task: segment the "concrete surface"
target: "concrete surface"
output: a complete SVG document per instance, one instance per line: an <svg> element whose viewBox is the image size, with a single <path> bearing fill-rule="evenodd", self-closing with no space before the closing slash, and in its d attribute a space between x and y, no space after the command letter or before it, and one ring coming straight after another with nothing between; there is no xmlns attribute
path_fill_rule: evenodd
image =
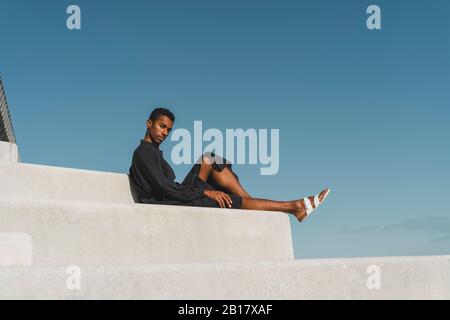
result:
<svg viewBox="0 0 450 320"><path fill-rule="evenodd" d="M33 265L80 264L130 264L253 261L276 260L293 260L293 249L289 219L287 214L241 210L167 206L136 204L111 204L92 202L75 202L54 200L16 199L8 199L0 198L0 233L24 233L32 237L33 255Z"/></svg>
<svg viewBox="0 0 450 320"><path fill-rule="evenodd" d="M0 266L32 266L32 241L31 237L27 234L21 233L0 233Z"/></svg>
<svg viewBox="0 0 450 320"><path fill-rule="evenodd" d="M17 145L16 144L0 141L0 164L5 163L12 163L20 161ZM4 178L3 177L3 176L0 172L0 177Z"/></svg>
<svg viewBox="0 0 450 320"><path fill-rule="evenodd" d="M131 204L135 203L130 187L128 176L124 174L109 173L74 169L53 167L20 163L12 163L0 164L0 198L15 198L38 199L82 201L90 202L115 203Z"/></svg>
<svg viewBox="0 0 450 320"><path fill-rule="evenodd" d="M127 175L33 165L19 163L15 145L0 143L0 299L294 299L450 299L450 256L339 259L327 260L293 260L293 250L289 220L286 214L271 212L135 204Z"/></svg>
<svg viewBox="0 0 450 320"><path fill-rule="evenodd" d="M7 299L238 299L377 299L450 299L450 256L369 258L273 262L241 263L185 264L126 266L69 266L34 268L0 268L0 299ZM372 287L373 267L378 269L379 287Z"/></svg>

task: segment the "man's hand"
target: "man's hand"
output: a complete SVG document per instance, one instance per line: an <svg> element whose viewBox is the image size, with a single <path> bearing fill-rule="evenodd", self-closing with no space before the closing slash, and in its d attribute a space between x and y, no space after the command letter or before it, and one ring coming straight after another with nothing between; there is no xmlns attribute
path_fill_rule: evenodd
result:
<svg viewBox="0 0 450 320"><path fill-rule="evenodd" d="M209 198L217 202L218 204L221 208L232 208L232 201L228 194L225 193L220 191L209 190L205 189L204 191L204 195Z"/></svg>

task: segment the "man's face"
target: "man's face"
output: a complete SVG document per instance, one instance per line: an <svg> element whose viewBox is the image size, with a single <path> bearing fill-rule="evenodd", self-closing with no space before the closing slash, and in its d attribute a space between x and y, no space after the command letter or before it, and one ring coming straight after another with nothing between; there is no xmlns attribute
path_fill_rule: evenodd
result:
<svg viewBox="0 0 450 320"><path fill-rule="evenodd" d="M147 122L147 126L149 134L151 140L153 144L159 145L166 139L173 127L173 121L168 117L163 115L154 121L148 120Z"/></svg>

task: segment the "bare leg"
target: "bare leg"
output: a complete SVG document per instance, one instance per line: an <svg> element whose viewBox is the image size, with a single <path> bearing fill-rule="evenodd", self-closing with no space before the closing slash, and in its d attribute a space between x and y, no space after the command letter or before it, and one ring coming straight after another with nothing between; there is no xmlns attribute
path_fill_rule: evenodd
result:
<svg viewBox="0 0 450 320"><path fill-rule="evenodd" d="M232 193L237 195L243 198L252 198L252 197L243 187L235 176L228 167L225 167L221 172L217 172L213 170L211 175L215 182L224 187Z"/></svg>
<svg viewBox="0 0 450 320"><path fill-rule="evenodd" d="M252 198L242 186L239 181L227 166L220 172L213 170L211 161L208 157L204 157L201 166L199 174L199 178L204 181L207 181L210 175L216 183L227 190L231 193L235 194L243 198Z"/></svg>
<svg viewBox="0 0 450 320"><path fill-rule="evenodd" d="M306 211L305 205L303 199L291 201L276 201L261 199L253 199L243 198L242 209L254 210L269 211L275 211L294 214L300 222L307 216ZM328 189L324 189L319 195L319 200L323 201L325 195ZM312 205L315 209L314 201L314 197L308 197Z"/></svg>
<svg viewBox="0 0 450 320"><path fill-rule="evenodd" d="M241 196L243 198L242 209L266 211L274 211L293 214L301 222L307 215L304 200L302 199L290 201L276 201L264 199L255 199L250 196L241 185L238 180L228 167L219 172L214 171L212 167L212 160L208 157L203 157L199 174L199 178L206 182L210 176L222 187L226 189L231 193ZM322 202L328 189L324 189L319 195L319 200ZM314 197L310 195L309 199L313 208L315 208Z"/></svg>
<svg viewBox="0 0 450 320"><path fill-rule="evenodd" d="M269 211L275 211L287 213L292 213L297 210L302 208L302 204L300 200L288 201L276 201L264 199L250 199L244 198L242 204L242 209L254 210Z"/></svg>

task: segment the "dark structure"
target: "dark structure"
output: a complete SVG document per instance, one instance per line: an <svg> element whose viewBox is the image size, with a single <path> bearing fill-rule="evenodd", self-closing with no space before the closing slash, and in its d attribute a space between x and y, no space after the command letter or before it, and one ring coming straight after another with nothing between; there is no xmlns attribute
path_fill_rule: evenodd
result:
<svg viewBox="0 0 450 320"><path fill-rule="evenodd" d="M6 96L4 90L2 81L0 76L0 141L8 142L16 144L15 136L8 107Z"/></svg>

